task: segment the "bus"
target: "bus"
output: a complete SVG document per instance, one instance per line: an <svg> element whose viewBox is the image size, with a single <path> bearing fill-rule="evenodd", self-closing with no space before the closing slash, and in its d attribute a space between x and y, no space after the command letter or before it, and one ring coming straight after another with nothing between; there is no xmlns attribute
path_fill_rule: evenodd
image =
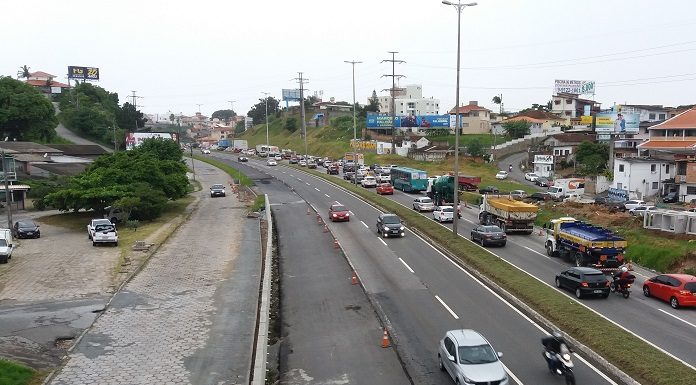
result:
<svg viewBox="0 0 696 385"><path fill-rule="evenodd" d="M406 167L397 167L390 170L391 181L394 188L407 192L418 192L427 190L428 182L427 174L425 171Z"/></svg>

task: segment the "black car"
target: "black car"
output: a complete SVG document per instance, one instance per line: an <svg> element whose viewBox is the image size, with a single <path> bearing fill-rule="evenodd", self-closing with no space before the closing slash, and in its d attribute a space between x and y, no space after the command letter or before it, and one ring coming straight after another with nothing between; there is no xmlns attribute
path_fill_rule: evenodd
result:
<svg viewBox="0 0 696 385"><path fill-rule="evenodd" d="M550 187L552 184L552 182L548 179L544 177L538 177L534 182L537 186L544 187Z"/></svg>
<svg viewBox="0 0 696 385"><path fill-rule="evenodd" d="M239 156L238 159L239 162L248 162L248 158L245 156Z"/></svg>
<svg viewBox="0 0 696 385"><path fill-rule="evenodd" d="M352 180L355 173L354 171L346 171L345 173L344 171L343 178L345 180Z"/></svg>
<svg viewBox="0 0 696 385"><path fill-rule="evenodd" d="M678 192L674 191L672 192L670 192L662 198L662 201L665 203L676 203L679 201L679 197Z"/></svg>
<svg viewBox="0 0 696 385"><path fill-rule="evenodd" d="M524 199L526 200L539 202L551 200L553 198L546 192L535 192Z"/></svg>
<svg viewBox="0 0 696 385"><path fill-rule="evenodd" d="M610 282L603 272L594 268L584 267L573 267L557 274L555 280L556 287L561 288L565 288L574 291L576 297L581 298L588 295L600 296L604 298L608 298L610 291Z"/></svg>
<svg viewBox="0 0 696 385"><path fill-rule="evenodd" d="M474 228L471 232L471 240L474 242L479 242L482 246L493 245L501 246L505 246L506 242L506 234L500 227L493 225L479 225Z"/></svg>
<svg viewBox="0 0 696 385"><path fill-rule="evenodd" d="M34 221L30 220L24 220L15 222L12 231L14 238L40 238L40 233L39 226Z"/></svg>
<svg viewBox="0 0 696 385"><path fill-rule="evenodd" d="M498 188L495 186L487 186L480 189L479 188L479 192L480 194L484 194L495 193L496 194L500 192Z"/></svg>
<svg viewBox="0 0 696 385"><path fill-rule="evenodd" d="M377 233L385 238L392 236L405 237L405 228L402 223L399 217L394 214L384 213L379 215L376 225L377 225Z"/></svg>

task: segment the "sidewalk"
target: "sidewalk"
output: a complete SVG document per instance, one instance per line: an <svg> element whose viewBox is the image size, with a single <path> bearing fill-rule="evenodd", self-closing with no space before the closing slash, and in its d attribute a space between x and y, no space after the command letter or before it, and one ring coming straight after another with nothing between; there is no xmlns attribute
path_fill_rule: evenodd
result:
<svg viewBox="0 0 696 385"><path fill-rule="evenodd" d="M196 162L197 179L204 187L199 193L201 202L188 221L175 232L164 246L153 255L144 269L118 293L104 313L78 343L65 366L49 383L56 385L103 384L190 384L199 385L240 384L248 382L258 295L260 263L259 221L245 218L246 207L231 194L223 198L210 198L206 187L214 183L227 184L228 176L204 162Z"/></svg>

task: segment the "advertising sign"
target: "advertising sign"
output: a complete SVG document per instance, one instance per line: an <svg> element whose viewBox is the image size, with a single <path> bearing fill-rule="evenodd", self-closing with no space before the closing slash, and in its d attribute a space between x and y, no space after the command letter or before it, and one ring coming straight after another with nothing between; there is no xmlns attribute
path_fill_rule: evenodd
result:
<svg viewBox="0 0 696 385"><path fill-rule="evenodd" d="M299 101L300 99L300 90L298 89L282 89L282 101Z"/></svg>
<svg viewBox="0 0 696 385"><path fill-rule="evenodd" d="M393 127L392 124L392 117L389 115L372 114L368 114L366 118L366 128L389 128ZM401 118L398 116L396 116L394 122L394 126L399 127L401 126Z"/></svg>
<svg viewBox="0 0 696 385"><path fill-rule="evenodd" d="M556 79L554 85L554 94L563 93L567 93L580 95L583 94L594 94L595 90L595 81L575 80L560 80Z"/></svg>
<svg viewBox="0 0 696 385"><path fill-rule="evenodd" d="M637 134L639 131L640 115L633 113L600 113L596 115L596 133L612 134L616 135L627 134Z"/></svg>
<svg viewBox="0 0 696 385"><path fill-rule="evenodd" d="M534 162L532 163L539 164L553 164L553 155L535 155L534 158Z"/></svg>
<svg viewBox="0 0 696 385"><path fill-rule="evenodd" d="M177 133L169 133L147 132L141 133L128 133L126 137L126 150L130 150L139 145L146 139L155 138L171 139L172 140L177 141Z"/></svg>
<svg viewBox="0 0 696 385"><path fill-rule="evenodd" d="M68 68L68 79L91 80L99 80L99 68L92 67L70 66Z"/></svg>
<svg viewBox="0 0 696 385"><path fill-rule="evenodd" d="M394 122L396 127L418 127L422 128L441 127L450 127L450 115L423 115L421 116L396 116ZM367 114L366 121L367 128L392 128L392 119L390 115L378 114Z"/></svg>

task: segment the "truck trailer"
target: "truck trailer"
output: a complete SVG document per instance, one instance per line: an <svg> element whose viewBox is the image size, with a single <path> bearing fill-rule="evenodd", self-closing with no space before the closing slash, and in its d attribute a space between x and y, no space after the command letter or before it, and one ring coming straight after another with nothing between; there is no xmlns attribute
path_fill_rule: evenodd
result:
<svg viewBox="0 0 696 385"><path fill-rule="evenodd" d="M564 217L552 220L545 226L546 234L545 248L549 257L559 257L574 264L579 267L587 266L596 268L607 273L615 272L624 262L624 253L627 246L627 241L609 229L583 222L570 217Z"/></svg>
<svg viewBox="0 0 696 385"><path fill-rule="evenodd" d="M494 196L496 195L485 194L482 198L482 202L480 206L479 217L480 224L487 225L498 225L505 233L518 232L532 234L534 224L539 208L535 205L516 200L512 197L508 195Z"/></svg>
<svg viewBox="0 0 696 385"><path fill-rule="evenodd" d="M454 201L453 190L454 175L444 175L434 180L430 180L426 191L427 195L437 203L441 201L440 205ZM475 191L478 187L481 181L480 177L463 175L459 175L459 187L459 191Z"/></svg>

